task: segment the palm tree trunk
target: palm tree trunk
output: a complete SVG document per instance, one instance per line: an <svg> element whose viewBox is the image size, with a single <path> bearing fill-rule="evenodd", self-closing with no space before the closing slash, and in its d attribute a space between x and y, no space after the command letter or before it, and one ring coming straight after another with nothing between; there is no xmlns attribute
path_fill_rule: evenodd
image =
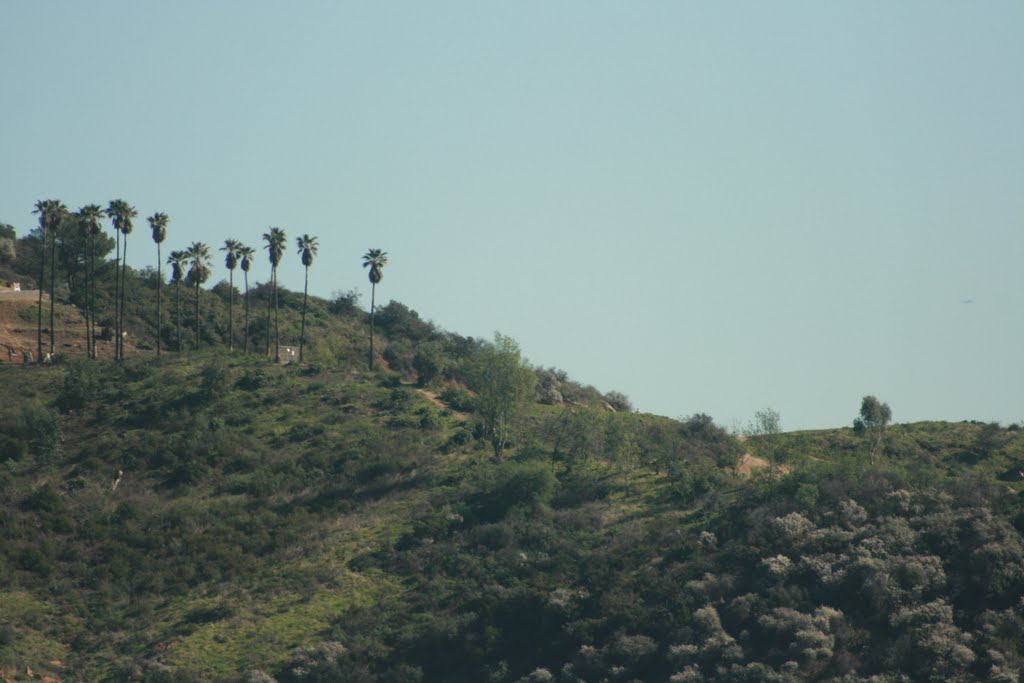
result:
<svg viewBox="0 0 1024 683"><path fill-rule="evenodd" d="M89 331L89 315L90 277L89 279L90 267L88 237L86 237L84 258L85 264L84 291L83 303L85 312L85 333L87 349L87 357L91 359L92 354Z"/></svg>
<svg viewBox="0 0 1024 683"><path fill-rule="evenodd" d="M181 328L181 318L180 295L180 281L175 281L175 298L176 320L177 333L176 335L177 341L176 350L180 353L182 349Z"/></svg>
<svg viewBox="0 0 1024 683"><path fill-rule="evenodd" d="M200 335L200 298L200 286L197 277L195 299L195 347L197 351L199 349Z"/></svg>
<svg viewBox="0 0 1024 683"><path fill-rule="evenodd" d="M50 315L50 348L49 350L52 355L55 351L55 310L54 312L55 298L56 262L56 230L52 229L50 238L51 242L51 260Z"/></svg>
<svg viewBox="0 0 1024 683"><path fill-rule="evenodd" d="M372 283L371 292L370 332L369 364L369 368L372 372L374 368L374 323L375 301L375 283Z"/></svg>
<svg viewBox="0 0 1024 683"><path fill-rule="evenodd" d="M233 268L229 272L229 330L228 347L229 351L233 351L233 301L234 297L233 280Z"/></svg>
<svg viewBox="0 0 1024 683"><path fill-rule="evenodd" d="M161 312L161 296L162 284L160 242L157 243L158 251L158 270L157 293L157 355L161 356L161 339L162 335Z"/></svg>
<svg viewBox="0 0 1024 683"><path fill-rule="evenodd" d="M279 309L278 292L276 270L276 266L273 275L274 316L275 340L275 363L280 363L279 318Z"/></svg>
<svg viewBox="0 0 1024 683"><path fill-rule="evenodd" d="M244 271L245 289L245 320L244 343L244 352L248 353L249 339L249 298L248 275L248 271Z"/></svg>
<svg viewBox="0 0 1024 683"><path fill-rule="evenodd" d="M302 315L302 320L300 330L300 344L299 363L303 363L304 339L304 333L307 307L308 287L308 267L305 268L305 278L303 304Z"/></svg>
<svg viewBox="0 0 1024 683"><path fill-rule="evenodd" d="M121 232L115 224L116 251L115 264L115 283L114 302L115 334L115 360L120 360L120 326L121 322L120 317L120 299L119 295L120 285L120 275L121 254L120 243Z"/></svg>
<svg viewBox="0 0 1024 683"><path fill-rule="evenodd" d="M121 277L120 296L121 300L120 307L120 319L118 329L118 342L120 350L120 358L124 360L124 341L125 335L124 324L126 293L126 287L127 233L124 238L124 248L122 254Z"/></svg>
<svg viewBox="0 0 1024 683"><path fill-rule="evenodd" d="M271 295L271 301L267 304L266 331L266 346L265 355L269 357L270 355L271 327L271 306L273 298L274 279L273 270L272 271L272 275L271 286L272 290Z"/></svg>
<svg viewBox="0 0 1024 683"><path fill-rule="evenodd" d="M40 254L40 275L38 285L37 328L37 362L41 363L43 359L42 352L42 300L45 277L46 230L44 226L42 234L42 238Z"/></svg>
<svg viewBox="0 0 1024 683"><path fill-rule="evenodd" d="M95 332L95 256L94 239L91 233L87 241L88 247L89 277L89 281L87 289L87 307L88 311L87 324L87 330L89 355L90 359L97 359Z"/></svg>

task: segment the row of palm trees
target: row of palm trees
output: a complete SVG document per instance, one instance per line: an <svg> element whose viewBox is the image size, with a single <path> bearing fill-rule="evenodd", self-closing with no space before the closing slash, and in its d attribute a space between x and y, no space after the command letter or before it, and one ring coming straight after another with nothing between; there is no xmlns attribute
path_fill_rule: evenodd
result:
<svg viewBox="0 0 1024 683"><path fill-rule="evenodd" d="M125 278L128 235L133 231L133 220L139 214L126 200L112 200L105 210L95 204L90 204L71 214L59 200L40 200L36 204L41 234L37 353L41 361L43 356L42 325L42 296L45 282L46 250L50 250L50 353L54 353L54 300L56 265L56 231L65 221L74 219L87 243L86 256L85 304L87 351L90 358L95 358L95 239L102 231L100 220L105 216L111 218L116 238L115 281L115 359L124 359ZM170 282L175 286L176 350L182 350L180 287L184 282L195 286L195 319L194 342L197 349L200 341L200 287L209 279L212 255L209 245L194 241L187 249L172 251L165 262L172 268ZM225 266L229 271L228 348L234 351L234 270L240 266L243 272L245 317L243 350L249 351L250 312L248 275L255 258L255 250L235 239L227 239L219 250L225 254ZM277 271L287 244L286 233L280 228L271 226L263 236L271 267L271 296L273 303L275 362L280 362L280 345ZM162 354L162 268L161 245L166 240L169 217L158 211L148 218L157 252L157 355ZM308 297L308 274L318 252L318 238L304 234L296 239L296 247L305 271L299 352L299 363L304 361L305 332ZM369 268L369 280L372 286L370 320L369 368L374 369L373 341L374 337L375 289L383 276L383 268L387 263L387 252L370 248L363 257L363 267ZM270 355L271 308L267 307L266 355Z"/></svg>

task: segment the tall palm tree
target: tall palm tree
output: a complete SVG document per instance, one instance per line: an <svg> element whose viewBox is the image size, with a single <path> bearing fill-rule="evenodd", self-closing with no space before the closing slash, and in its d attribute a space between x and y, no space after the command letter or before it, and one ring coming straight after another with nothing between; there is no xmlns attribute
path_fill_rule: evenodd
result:
<svg viewBox="0 0 1024 683"><path fill-rule="evenodd" d="M302 263L305 269L305 275L304 292L301 324L299 362L303 363L304 337L308 292L308 272L318 251L318 238L304 234L296 240L297 250L301 257Z"/></svg>
<svg viewBox="0 0 1024 683"><path fill-rule="evenodd" d="M114 300L115 310L114 314L115 328L115 360L117 360L119 355L119 335L117 329L119 322L118 310L120 303L118 292L120 284L120 279L118 273L120 266L120 238L121 232L119 228L119 215L122 209L127 204L122 200L112 200L105 211L105 214L112 219L115 235L116 246L115 259L115 285Z"/></svg>
<svg viewBox="0 0 1024 683"><path fill-rule="evenodd" d="M87 354L89 358L96 358L95 331L95 237L101 233L101 220L104 215L102 208L94 203L81 207L77 214L80 231L85 238L86 260L86 324Z"/></svg>
<svg viewBox="0 0 1024 683"><path fill-rule="evenodd" d="M384 265L388 263L387 253L379 249L369 249L363 257L363 267L369 267L368 277L372 287L371 292L370 335L369 366L370 371L374 369L374 355L373 351L374 339L375 290L376 284L382 280L383 274L382 270Z"/></svg>
<svg viewBox="0 0 1024 683"><path fill-rule="evenodd" d="M158 266L157 295L157 356L161 355L162 322L161 315L161 291L163 286L161 270L161 243L166 239L166 230L169 220L168 215L158 212L148 218L151 228L153 241L156 243L158 254L157 262Z"/></svg>
<svg viewBox="0 0 1024 683"><path fill-rule="evenodd" d="M239 261L239 250L242 245L238 240L231 239L227 239L219 250L225 253L225 266L229 271L229 330L228 347L229 351L233 350L233 302L234 298L233 273Z"/></svg>
<svg viewBox="0 0 1024 683"><path fill-rule="evenodd" d="M277 268L284 253L286 242L286 236L284 230L276 227L270 227L268 232L263 234L263 238L266 242L265 248L267 249L269 258L272 268L272 292L274 312L275 362L280 362L279 313L277 287ZM267 352L269 356L269 340L270 336L269 321L269 308L268 310L267 341Z"/></svg>
<svg viewBox="0 0 1024 683"><path fill-rule="evenodd" d="M44 288L47 238L55 245L57 228L63 221L67 214L66 206L58 200L37 200L33 214L38 212L41 237L39 293L37 315L37 362L43 362L42 343L42 296ZM51 254L50 267L51 271L50 294L50 353L54 353L54 316L55 258L51 247Z"/></svg>
<svg viewBox="0 0 1024 683"><path fill-rule="evenodd" d="M210 264L211 254L209 246L200 242L193 242L186 251L186 256L191 262L188 278L195 286L195 348L199 349L201 324L200 313L200 285L208 279L210 272Z"/></svg>
<svg viewBox="0 0 1024 683"><path fill-rule="evenodd" d="M115 330L116 334L115 351L115 358L123 360L124 356L123 335L125 300L125 283L127 240L133 229L132 219L138 216L136 209L124 200L118 199L110 202L106 212L111 217L117 238L120 234L124 234L124 249L118 258L121 260L119 267L115 262Z"/></svg>
<svg viewBox="0 0 1024 683"><path fill-rule="evenodd" d="M51 265L50 278L50 312L49 321L50 339L49 350L51 354L55 353L55 289L57 269L57 251L58 232L68 219L69 213L67 207L62 203L56 200L51 200L56 202L56 206L55 210L58 215L58 219L54 223L50 238Z"/></svg>
<svg viewBox="0 0 1024 683"><path fill-rule="evenodd" d="M185 251L181 250L173 250L166 261L172 268L171 280L175 286L175 302L176 324L177 333L176 338L177 342L176 349L179 353L182 349L181 326L180 286L185 276L185 269L188 263L188 257Z"/></svg>
<svg viewBox="0 0 1024 683"><path fill-rule="evenodd" d="M240 265L244 275L245 291L245 320L244 351L248 353L249 345L249 297L248 274L254 259L255 254L255 250L251 247L244 245L239 245L238 254Z"/></svg>

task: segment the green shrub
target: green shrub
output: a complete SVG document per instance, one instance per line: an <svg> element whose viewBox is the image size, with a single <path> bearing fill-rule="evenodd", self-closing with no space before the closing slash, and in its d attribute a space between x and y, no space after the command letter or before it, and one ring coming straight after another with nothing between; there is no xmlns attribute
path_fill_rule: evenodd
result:
<svg viewBox="0 0 1024 683"><path fill-rule="evenodd" d="M97 398L99 387L100 369L96 363L81 358L68 363L68 370L65 376L62 388L57 397L56 402L57 407L63 412L83 409Z"/></svg>
<svg viewBox="0 0 1024 683"><path fill-rule="evenodd" d="M453 409L462 412L472 412L475 407L475 401L473 397L467 390L460 388L450 387L441 392L439 398L445 403Z"/></svg>
<svg viewBox="0 0 1024 683"><path fill-rule="evenodd" d="M507 461L492 467L487 467L480 475L478 486L479 492L470 500L472 509L479 521L490 522L501 520L512 508L523 507L530 508L549 503L553 497L556 481L550 466L538 461L521 462Z"/></svg>

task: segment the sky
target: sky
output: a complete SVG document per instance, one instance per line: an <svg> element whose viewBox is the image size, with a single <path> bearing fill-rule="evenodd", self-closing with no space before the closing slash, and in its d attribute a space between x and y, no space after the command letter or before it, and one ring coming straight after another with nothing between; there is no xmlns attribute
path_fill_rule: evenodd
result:
<svg viewBox="0 0 1024 683"><path fill-rule="evenodd" d="M667 2L526 1L341 2L343 1L0 2L0 220L28 232L36 200L56 197L72 208L124 197L145 217L159 210L171 216L166 249L233 238L258 248L269 225L285 229L290 245L278 277L284 287L302 289L302 268L293 239L304 232L318 237L321 251L310 272L310 292L323 297L355 289L369 302L369 285L359 257L372 246L390 253L377 301L398 300L448 331L489 339L496 330L517 340L532 364L563 369L579 382L625 393L639 410L677 417L706 412L727 428L742 426L767 407L777 411L786 431L850 425L867 393L890 404L895 422L972 419L1007 423L1024 421L1024 2L1006 1ZM143 220L127 257L139 269L156 261ZM251 275L267 280L270 266L262 259ZM209 283L228 277L220 259Z"/></svg>

